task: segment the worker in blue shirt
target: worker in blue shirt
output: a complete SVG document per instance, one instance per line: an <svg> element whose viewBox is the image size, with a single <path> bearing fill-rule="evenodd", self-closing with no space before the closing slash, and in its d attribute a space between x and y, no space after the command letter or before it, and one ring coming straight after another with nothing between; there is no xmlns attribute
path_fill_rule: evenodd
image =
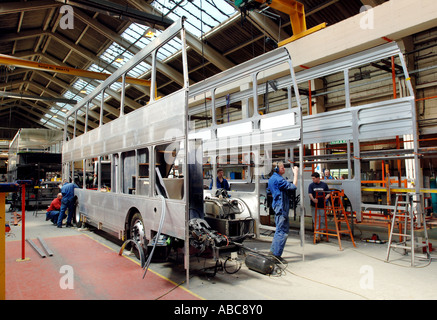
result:
<svg viewBox="0 0 437 320"><path fill-rule="evenodd" d="M324 180L336 179L330 174L330 170L329 169L325 169L324 172Z"/></svg>
<svg viewBox="0 0 437 320"><path fill-rule="evenodd" d="M223 177L224 173L224 172L222 168L218 168L217 170L216 185L217 189L224 189L228 191L230 191L230 186L227 180ZM209 189L212 189L213 187L213 181L211 181Z"/></svg>
<svg viewBox="0 0 437 320"><path fill-rule="evenodd" d="M268 188L273 196L272 206L275 213L275 218L276 230L272 242L270 251L272 255L281 262L286 262L281 256L287 240L290 225L289 222L289 211L290 207L289 202L289 196L288 191L296 189L299 171L298 167L293 167L293 183L287 182L282 176L285 172L285 168L283 162L275 162L273 165L273 173L268 182Z"/></svg>
<svg viewBox="0 0 437 320"><path fill-rule="evenodd" d="M61 189L62 196L61 205L60 211L57 223L57 228L62 228L62 221L65 216L65 213L68 208L68 213L66 227L72 227L72 221L74 210L74 189L79 187L74 183L65 182Z"/></svg>

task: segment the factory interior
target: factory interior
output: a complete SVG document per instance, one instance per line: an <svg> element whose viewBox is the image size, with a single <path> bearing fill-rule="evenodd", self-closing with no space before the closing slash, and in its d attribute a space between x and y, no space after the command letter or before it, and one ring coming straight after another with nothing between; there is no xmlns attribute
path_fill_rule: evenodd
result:
<svg viewBox="0 0 437 320"><path fill-rule="evenodd" d="M430 0L8 0L0 2L0 219L6 230L0 236L0 301L60 300L166 301L165 317L265 316L288 305L275 303L293 300L433 300L437 298L437 230L437 2Z"/></svg>

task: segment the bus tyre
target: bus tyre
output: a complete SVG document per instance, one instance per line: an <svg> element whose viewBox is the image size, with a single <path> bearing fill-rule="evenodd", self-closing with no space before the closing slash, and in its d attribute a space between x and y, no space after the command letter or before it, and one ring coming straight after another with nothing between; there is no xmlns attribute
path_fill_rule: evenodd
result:
<svg viewBox="0 0 437 320"><path fill-rule="evenodd" d="M138 213L135 213L131 219L130 224L129 233L129 237L137 242L144 251L144 243L145 237L144 226L141 214L137 212ZM136 248L133 248L136 257L139 258L140 256Z"/></svg>
<svg viewBox="0 0 437 320"><path fill-rule="evenodd" d="M77 228L81 228L83 224L83 220L82 222L81 217L78 204L76 204L75 209L75 213L73 219L74 222Z"/></svg>

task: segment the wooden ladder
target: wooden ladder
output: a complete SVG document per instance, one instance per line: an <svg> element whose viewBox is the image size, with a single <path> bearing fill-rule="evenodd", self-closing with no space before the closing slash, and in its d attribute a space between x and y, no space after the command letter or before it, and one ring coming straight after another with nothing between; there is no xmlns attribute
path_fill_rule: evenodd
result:
<svg viewBox="0 0 437 320"><path fill-rule="evenodd" d="M328 241L330 236L336 236L338 240L340 250L342 251L341 240L341 234L348 234L352 241L354 247L356 247L346 212L343 205L344 190L340 191L336 190L331 191L330 203L327 203L323 200L316 204L315 217L314 239L314 243L316 243L316 235L326 235ZM321 229L321 215L318 214L319 211L317 206L319 203L323 203L323 212L325 219L325 227ZM327 218L328 213L332 213L334 218L335 225L335 229L328 229ZM347 225L347 230L341 230L341 223L343 222ZM316 197L322 199L318 194Z"/></svg>

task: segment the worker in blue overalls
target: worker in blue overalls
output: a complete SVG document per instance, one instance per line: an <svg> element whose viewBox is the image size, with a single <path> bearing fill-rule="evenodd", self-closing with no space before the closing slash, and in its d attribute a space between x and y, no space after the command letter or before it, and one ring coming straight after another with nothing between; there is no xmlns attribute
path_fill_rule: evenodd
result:
<svg viewBox="0 0 437 320"><path fill-rule="evenodd" d="M275 162L273 165L273 173L268 182L268 189L270 190L273 199L272 203L272 207L275 213L275 218L276 230L272 242L270 251L273 256L284 264L285 260L281 256L286 243L289 231L289 208L290 208L288 191L296 189L299 170L297 166L293 168L293 184L283 178L282 176L285 172L285 168L283 162Z"/></svg>
<svg viewBox="0 0 437 320"><path fill-rule="evenodd" d="M65 216L65 212L68 210L67 222L66 227L72 227L72 220L75 207L74 198L74 189L76 188L80 188L74 183L64 182L64 183L61 189L62 196L60 212L58 217L57 226L58 228L62 228L62 223L63 219Z"/></svg>
<svg viewBox="0 0 437 320"><path fill-rule="evenodd" d="M226 191L230 191L230 186L227 180L227 179L224 178L224 171L222 168L218 168L217 171L216 184L216 188L219 189L225 189ZM211 181L209 189L212 189L213 187L213 181Z"/></svg>

